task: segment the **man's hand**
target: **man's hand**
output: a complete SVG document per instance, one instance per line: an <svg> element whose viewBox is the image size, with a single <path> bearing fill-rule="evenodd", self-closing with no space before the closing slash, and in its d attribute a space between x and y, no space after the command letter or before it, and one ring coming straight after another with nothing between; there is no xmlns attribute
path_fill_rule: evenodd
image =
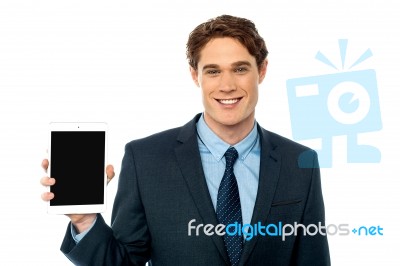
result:
<svg viewBox="0 0 400 266"><path fill-rule="evenodd" d="M68 214L67 216L70 218L72 223L75 227L78 232L79 233L83 232L91 226L96 218L96 214ZM45 176L41 178L40 183L44 186L51 186L55 184L56 180L51 177ZM107 183L109 183L115 175L114 169L112 165L108 165L106 168L107 179ZM54 193L50 192L44 192L41 196L42 200L49 201L55 197ZM45 158L42 162L42 167L46 173L49 165L49 161Z"/></svg>

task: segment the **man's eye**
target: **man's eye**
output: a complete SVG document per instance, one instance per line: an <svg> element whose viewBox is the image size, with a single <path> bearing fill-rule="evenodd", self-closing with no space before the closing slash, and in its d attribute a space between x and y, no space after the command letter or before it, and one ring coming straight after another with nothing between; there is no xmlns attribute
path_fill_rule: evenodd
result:
<svg viewBox="0 0 400 266"><path fill-rule="evenodd" d="M243 73L247 71L247 68L243 67L239 67L235 69L235 72L238 73Z"/></svg>
<svg viewBox="0 0 400 266"><path fill-rule="evenodd" d="M208 69L207 74L211 75L215 75L219 74L219 71L217 70L209 70Z"/></svg>

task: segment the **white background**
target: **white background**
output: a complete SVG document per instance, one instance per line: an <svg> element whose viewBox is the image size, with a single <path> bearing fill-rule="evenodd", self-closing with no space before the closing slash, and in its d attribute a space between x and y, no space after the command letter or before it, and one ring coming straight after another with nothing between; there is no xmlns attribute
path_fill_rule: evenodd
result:
<svg viewBox="0 0 400 266"><path fill-rule="evenodd" d="M348 59L353 61L367 49L371 49L374 55L353 70L376 69L383 126L381 131L365 134L359 138L365 143L379 147L383 156L380 164L346 164L345 137L334 137L334 164L332 169L322 169L323 194L325 199L327 224L347 223L351 226L382 226L384 236L329 236L332 265L398 265L399 231L399 180L398 167L399 105L400 19L395 1L237 1L233 0L209 1L67 1L1 0L0 5L0 176L2 180L0 187L0 265L71 265L59 249L69 219L64 216L46 215L46 206L39 197L44 190L38 182L44 174L40 166L48 144L48 123L52 121L106 121L110 125L108 162L114 164L118 175L125 142L185 123L202 110L199 90L191 81L185 56L185 47L188 34L194 27L208 19L225 13L249 18L255 22L270 51L268 75L260 88L260 97L256 115L258 122L266 128L292 139L285 80L292 78L327 74L338 72L313 59L319 49L336 64L341 65L337 39L349 39ZM109 222L117 182L116 177L108 187L110 207L104 218Z"/></svg>

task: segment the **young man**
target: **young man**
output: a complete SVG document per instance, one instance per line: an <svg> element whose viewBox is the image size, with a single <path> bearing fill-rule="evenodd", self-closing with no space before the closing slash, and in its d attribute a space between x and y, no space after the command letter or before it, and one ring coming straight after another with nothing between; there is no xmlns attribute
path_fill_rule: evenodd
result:
<svg viewBox="0 0 400 266"><path fill-rule="evenodd" d="M328 244L325 232L314 234L314 226L309 235L306 230L310 224L324 226L324 208L316 153L307 148L262 128L255 122L255 109L258 98L258 86L264 79L267 67L267 49L254 24L247 19L224 15L208 21L196 27L190 35L187 45L187 55L193 80L202 91L204 111L182 127L165 131L127 144L120 174L118 190L114 204L112 218L112 227L108 226L99 214L70 215L71 221L61 247L62 252L74 263L81 265L143 265L148 261L153 265L330 265ZM46 177L41 180L43 185L52 185L56 180ZM49 200L55 195L44 192L42 199ZM114 175L113 169L110 165L106 172L111 179ZM304 163L313 166L308 168L298 167ZM300 154L311 155L302 157L303 163L299 163ZM289 228L296 229L296 233L287 231L281 232ZM46 169L49 163L46 159L42 164ZM241 225L247 225L243 231Z"/></svg>

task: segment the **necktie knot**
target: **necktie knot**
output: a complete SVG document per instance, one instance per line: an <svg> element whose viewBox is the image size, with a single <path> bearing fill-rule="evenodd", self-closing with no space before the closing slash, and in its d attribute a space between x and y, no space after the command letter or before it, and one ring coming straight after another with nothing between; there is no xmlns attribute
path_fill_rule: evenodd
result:
<svg viewBox="0 0 400 266"><path fill-rule="evenodd" d="M238 153L236 149L234 147L230 147L225 153L224 155L226 160L226 165L232 167L233 167L234 164L238 157Z"/></svg>

